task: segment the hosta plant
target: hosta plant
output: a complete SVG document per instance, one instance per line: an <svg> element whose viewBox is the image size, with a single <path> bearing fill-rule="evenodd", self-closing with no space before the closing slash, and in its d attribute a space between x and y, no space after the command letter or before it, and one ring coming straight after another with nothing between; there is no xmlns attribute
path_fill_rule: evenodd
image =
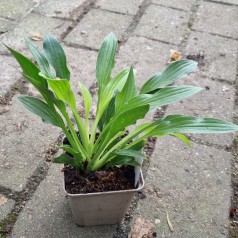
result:
<svg viewBox="0 0 238 238"><path fill-rule="evenodd" d="M61 128L70 143L60 147L66 152L53 160L54 162L66 164L84 171L89 172L116 166L128 165L137 166L141 164L140 159L144 158L142 151L145 141L149 137L174 136L190 144L184 133L224 133L238 131L238 126L226 121L210 118L198 118L193 116L177 115L169 115L164 118L141 123L137 123L139 119L143 119L150 111L175 102L199 92L202 88L190 86L172 86L174 82L195 70L197 66L196 62L189 60L182 60L171 63L164 71L157 73L150 77L140 90L136 87L133 67L122 70L112 78L112 72L114 65L117 48L117 40L111 32L104 40L98 55L96 69L96 78L98 87L96 116L92 127L90 127L89 116L92 103L92 97L89 91L78 78L78 87L80 88L84 104L84 118L78 113L75 97L70 84L70 73L64 51L58 41L49 35L43 39L43 53L27 38L26 43L35 61L33 62L18 52L8 47L7 48L16 59L22 68L22 75L42 94L42 99L30 96L20 96L19 100L28 110L42 118L43 122L48 123ZM134 129L126 133L128 127L135 124ZM72 122L70 115L74 118L75 126Z"/></svg>

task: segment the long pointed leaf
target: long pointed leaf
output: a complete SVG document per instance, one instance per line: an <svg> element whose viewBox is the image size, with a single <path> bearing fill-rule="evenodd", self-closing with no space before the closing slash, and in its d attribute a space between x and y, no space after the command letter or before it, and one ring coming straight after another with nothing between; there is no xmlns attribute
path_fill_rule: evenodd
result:
<svg viewBox="0 0 238 238"><path fill-rule="evenodd" d="M43 44L43 48L46 56L48 60L55 70L56 74L56 76L62 79L65 79L70 80L70 72L67 66L67 62L66 58L65 53L62 47L56 39L49 35L47 35L44 39Z"/></svg>
<svg viewBox="0 0 238 238"><path fill-rule="evenodd" d="M170 104L175 102L193 95L200 91L202 88L190 86L171 86L161 89L156 93L152 94L141 94L135 97L130 100L124 105L123 110L127 110L128 108L132 108L137 106L140 105L150 105L150 109L158 108L158 107Z"/></svg>
<svg viewBox="0 0 238 238"><path fill-rule="evenodd" d="M165 87L166 86L174 82L184 76L187 75L192 72L197 68L197 62L190 60L182 60L171 63L162 73L160 72L154 75L143 85L140 93L142 94L149 93L159 88Z"/></svg>
<svg viewBox="0 0 238 238"><path fill-rule="evenodd" d="M43 122L52 124L53 125L60 127L60 126L57 121L57 120L52 112L52 111L46 103L34 97L28 96L19 96L18 98L20 101L28 110L42 118Z"/></svg>
<svg viewBox="0 0 238 238"><path fill-rule="evenodd" d="M98 84L99 88L99 92L100 92L106 87L110 80L112 70L114 66L114 60L117 49L117 41L113 33L111 33L106 36L100 49L99 52L97 60L96 71L96 77Z"/></svg>
<svg viewBox="0 0 238 238"><path fill-rule="evenodd" d="M48 88L48 85L46 80L39 75L40 71L30 60L23 55L7 46L6 46L7 48L10 52L15 58L18 62L23 71L23 75L24 75L30 78L31 83L32 83L37 89L39 84L40 85L45 88Z"/></svg>
<svg viewBox="0 0 238 238"><path fill-rule="evenodd" d="M51 71L49 63L47 59L43 53L41 52L40 51L27 37L25 40L25 41L34 58L37 62L43 74L44 73L47 77L52 78L54 78L55 77L53 73Z"/></svg>
<svg viewBox="0 0 238 238"><path fill-rule="evenodd" d="M226 133L238 131L238 125L236 125L232 123L217 119L209 118L201 118L189 116L179 115L171 115L173 116L168 116L165 118L161 120L159 120L153 123L153 124L157 126L151 131L151 135L162 134L185 133Z"/></svg>
<svg viewBox="0 0 238 238"><path fill-rule="evenodd" d="M129 72L127 80L121 92L117 95L115 104L116 106L116 112L118 112L122 107L125 103L126 103L137 94L137 90L134 79L134 75L133 68L131 67Z"/></svg>
<svg viewBox="0 0 238 238"><path fill-rule="evenodd" d="M55 80L49 79L47 78L49 84L52 89L55 93L59 99L71 106L72 108L76 108L76 102L75 97L70 85L69 81L65 79Z"/></svg>

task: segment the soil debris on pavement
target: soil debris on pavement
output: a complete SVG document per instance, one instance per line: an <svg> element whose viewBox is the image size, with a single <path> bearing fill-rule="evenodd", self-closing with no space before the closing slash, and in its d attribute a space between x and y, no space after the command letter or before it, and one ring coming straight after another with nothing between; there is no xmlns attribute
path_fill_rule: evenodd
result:
<svg viewBox="0 0 238 238"><path fill-rule="evenodd" d="M128 238L151 238L156 237L156 235L153 231L153 225L150 221L143 219L145 218L139 217L138 217L135 222L128 236Z"/></svg>

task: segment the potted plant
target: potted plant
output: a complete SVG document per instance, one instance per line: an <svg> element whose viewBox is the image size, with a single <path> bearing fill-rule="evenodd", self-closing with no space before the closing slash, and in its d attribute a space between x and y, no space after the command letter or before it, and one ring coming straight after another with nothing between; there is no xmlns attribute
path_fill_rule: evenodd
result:
<svg viewBox="0 0 238 238"><path fill-rule="evenodd" d="M189 86L170 86L177 80L195 70L197 66L196 61L182 60L171 63L164 71L154 75L138 90L135 84L133 68L121 70L113 79L111 75L114 65L114 60L117 49L117 40L111 32L104 40L98 54L96 70L96 76L98 87L98 96L96 116L92 128L89 123L89 115L92 102L92 97L88 89L79 81L79 85L84 103L84 119L78 112L75 97L70 84L70 72L67 67L66 57L62 47L54 38L48 35L43 40L43 53L27 38L26 43L35 60L35 64L18 52L8 47L7 48L16 59L22 68L22 75L42 94L42 99L30 96L20 96L19 99L28 110L42 118L43 122L48 123L61 128L66 137L63 144L60 148L64 150L63 154L53 160L53 162L64 164L65 188L70 199L75 222L80 225L94 225L119 223L124 217L134 193L143 187L143 178L140 167L145 157L142 151L146 139L151 136L160 137L167 135L176 137L189 145L189 141L183 133L224 133L238 131L238 126L222 120L181 115L172 115L150 122L137 123L139 119L143 119L148 112L157 108L180 100L199 92L201 88ZM136 124L135 128L128 132L127 127ZM75 126L72 122L70 114L75 121Z"/></svg>

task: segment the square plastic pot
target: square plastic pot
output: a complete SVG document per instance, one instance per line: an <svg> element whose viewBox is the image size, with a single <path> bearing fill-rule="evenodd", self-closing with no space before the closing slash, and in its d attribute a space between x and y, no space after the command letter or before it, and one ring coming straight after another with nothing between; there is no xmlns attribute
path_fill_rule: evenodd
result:
<svg viewBox="0 0 238 238"><path fill-rule="evenodd" d="M65 191L69 198L69 200L75 223L81 226L90 226L112 224L116 224L120 223L123 219L127 211L134 196L134 194L142 189L144 185L144 181L143 176L140 169L140 175L139 184L138 188L129 190L125 190L105 192L96 193L76 194L70 194Z"/></svg>

